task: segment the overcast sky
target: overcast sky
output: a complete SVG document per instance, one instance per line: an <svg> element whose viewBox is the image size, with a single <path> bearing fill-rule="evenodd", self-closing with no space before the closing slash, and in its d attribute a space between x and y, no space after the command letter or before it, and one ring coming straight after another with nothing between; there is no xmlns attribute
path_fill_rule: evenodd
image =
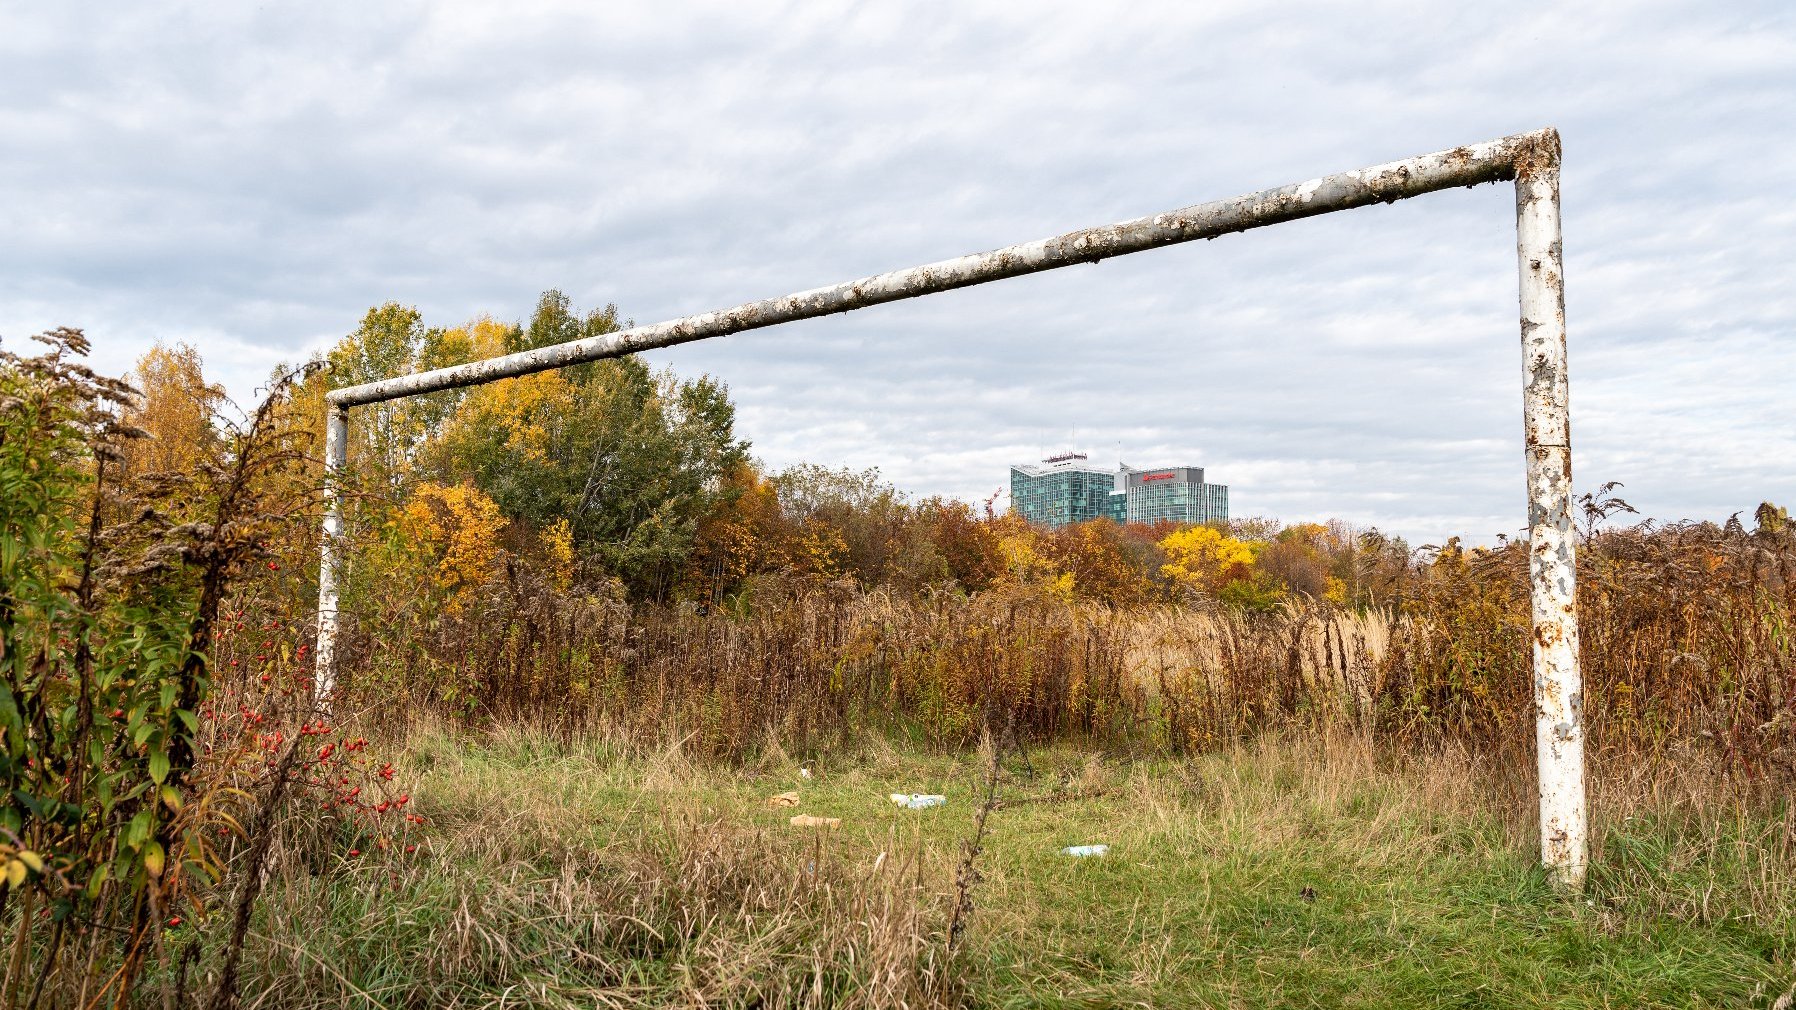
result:
<svg viewBox="0 0 1796 1010"><path fill-rule="evenodd" d="M0 338L10 347L55 324L86 328L101 367L120 372L157 339L194 342L212 372L246 401L273 366L329 346L374 303L415 304L431 324L525 317L545 287L647 323L1553 124L1565 137L1564 224L1576 476L1583 489L1611 479L1648 516L1720 519L1769 499L1796 504L1796 26L1787 3L1402 4L1135 3L773 4L44 4L0 0ZM1007 465L1076 445L1101 463L1205 465L1240 515L1348 519L1427 541L1458 533L1485 540L1525 524L1512 189L1489 185L653 353L652 361L730 384L744 434L767 465L877 466L903 489L978 499L1007 482Z"/></svg>

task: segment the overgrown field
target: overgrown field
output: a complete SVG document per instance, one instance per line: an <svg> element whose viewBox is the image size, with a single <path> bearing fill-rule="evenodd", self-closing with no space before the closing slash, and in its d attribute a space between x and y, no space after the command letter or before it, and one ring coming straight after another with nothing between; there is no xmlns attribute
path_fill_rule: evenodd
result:
<svg viewBox="0 0 1796 1010"><path fill-rule="evenodd" d="M803 467L764 475L735 436L727 388L615 361L361 412L351 437L354 478L331 485L348 507L338 680L324 698L312 659L322 490L315 426L331 386L615 328L615 309L579 316L551 292L529 324L425 329L413 310L379 307L329 357L279 379L257 411L233 427L191 348L153 350L128 384L87 371L81 334L58 330L36 356L0 352L0 1008L238 1006L1769 1005L1795 985L1796 529L1768 502L1744 522L1630 525L1612 486L1585 495L1578 539L1585 712L1597 834L1585 891L1556 892L1536 870L1525 544L1419 547L1348 524L1249 520L1184 528L1085 523L1050 531L955 501L912 501L870 475ZM890 792L944 793L943 807L900 811ZM794 814L842 820L836 828L795 828ZM1058 851L1087 842L1112 848L1085 860Z"/></svg>
<svg viewBox="0 0 1796 1010"><path fill-rule="evenodd" d="M1796 983L1796 882L1788 800L1755 807L1695 769L1634 778L1611 768L1598 795L1597 870L1585 895L1556 894L1529 849L1526 776L1455 751L1395 758L1349 736L1270 738L1192 759L1128 759L1073 747L1004 753L958 951L946 941L975 812L985 798L990 753L927 754L877 741L808 762L770 748L748 767L722 768L677 746L644 752L600 736L563 737L517 729L477 736L430 726L410 734L402 751L429 826L416 851L292 857L278 865L249 944L245 984L249 1002L266 1007L699 1005L972 1006L1767 1006ZM913 812L893 806L891 791L944 793L946 806ZM842 818L836 830L790 827L793 812ZM1074 859L1063 846L1108 843L1105 857ZM791 789L799 805L770 807L768 800Z"/></svg>

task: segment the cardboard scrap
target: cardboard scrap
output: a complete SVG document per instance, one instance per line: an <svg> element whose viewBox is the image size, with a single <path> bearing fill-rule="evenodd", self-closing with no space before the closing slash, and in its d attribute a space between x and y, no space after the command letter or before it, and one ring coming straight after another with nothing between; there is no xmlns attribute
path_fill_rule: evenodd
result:
<svg viewBox="0 0 1796 1010"><path fill-rule="evenodd" d="M807 828L814 827L833 829L841 826L841 819L836 817L822 817L805 814L799 814L791 817L790 824L795 827Z"/></svg>

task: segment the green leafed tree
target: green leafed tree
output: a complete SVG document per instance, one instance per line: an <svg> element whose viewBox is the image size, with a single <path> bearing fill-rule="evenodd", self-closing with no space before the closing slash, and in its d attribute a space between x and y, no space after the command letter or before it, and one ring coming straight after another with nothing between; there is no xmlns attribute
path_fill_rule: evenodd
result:
<svg viewBox="0 0 1796 1010"><path fill-rule="evenodd" d="M697 524L729 490L728 474L747 459L747 445L734 436L734 409L724 385L705 377L683 381L669 371L653 372L639 359L628 357L490 383L467 391L417 456L427 476L444 484L470 478L511 518L539 529L566 518L578 554L621 578L638 596L666 596L692 547ZM510 333L520 349L610 332L619 326L615 307L580 315L560 292L545 292L529 325Z"/></svg>

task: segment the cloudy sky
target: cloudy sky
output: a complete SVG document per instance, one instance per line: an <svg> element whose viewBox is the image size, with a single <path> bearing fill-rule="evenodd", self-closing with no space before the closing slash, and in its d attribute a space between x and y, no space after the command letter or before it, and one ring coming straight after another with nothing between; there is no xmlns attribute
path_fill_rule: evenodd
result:
<svg viewBox="0 0 1796 1010"><path fill-rule="evenodd" d="M432 324L524 316L548 286L646 323L1554 124L1565 136L1565 238L1577 479L1585 487L1616 479L1641 511L1661 519L1723 518L1767 498L1796 504L1796 22L1787 3L1347 4L1188 3L644 4L39 4L0 0L0 337L9 347L54 324L86 328L101 366L120 372L157 339L192 341L237 397L249 399L272 367L330 345L377 302L416 304ZM1006 466L1076 445L1101 463L1197 464L1231 487L1235 514L1344 518L1428 541L1459 532L1484 540L1524 525L1512 190L1490 185L659 352L653 361L730 383L745 433L765 463L876 466L903 489L979 499L1006 482Z"/></svg>

